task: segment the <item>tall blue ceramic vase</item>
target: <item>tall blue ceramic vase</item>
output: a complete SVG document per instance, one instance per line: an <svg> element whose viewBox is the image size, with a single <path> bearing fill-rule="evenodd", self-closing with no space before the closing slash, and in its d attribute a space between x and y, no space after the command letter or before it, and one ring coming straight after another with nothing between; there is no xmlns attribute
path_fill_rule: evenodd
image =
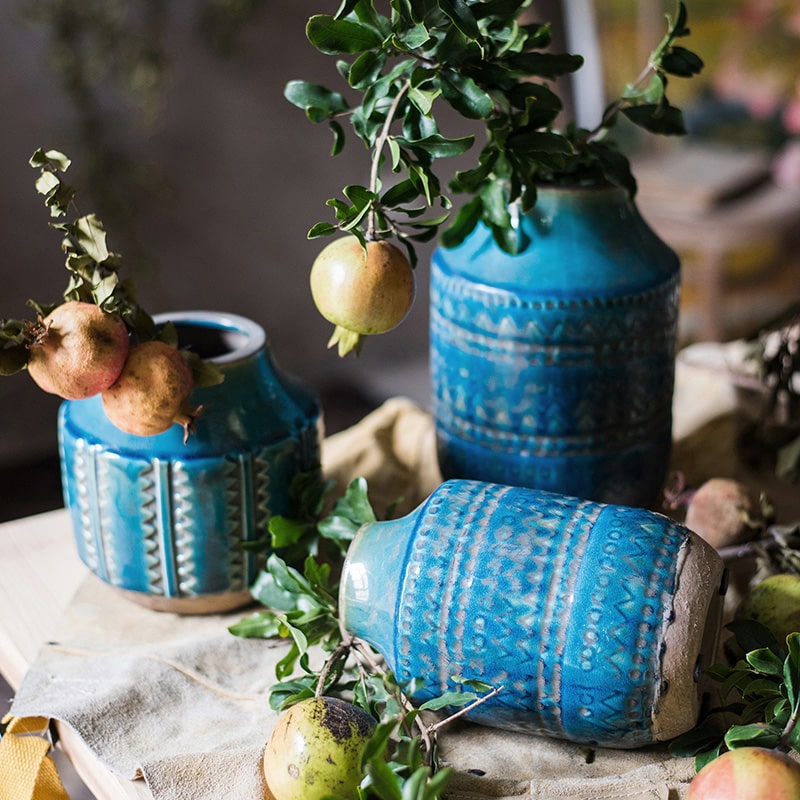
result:
<svg viewBox="0 0 800 800"><path fill-rule="evenodd" d="M115 427L104 414L100 396L62 403L59 414L59 435L63 488L80 558L95 575L142 605L180 613L213 613L239 607L249 600L248 590L261 566L259 557L242 546L265 536L270 515L289 513L288 486L296 472L314 469L319 463L320 406L314 393L280 370L271 357L264 330L252 321L236 315L213 312L185 312L156 316L156 323L171 321L176 324L180 347L187 346L222 370L224 381L217 386L195 389L189 401L205 408L186 444L179 425L157 436L128 435Z"/></svg>
<svg viewBox="0 0 800 800"><path fill-rule="evenodd" d="M665 476L671 445L671 417L679 294L679 262L675 254L653 233L621 188L540 188L535 209L519 219L520 254L512 256L499 249L487 227L480 225L461 246L434 252L431 282L431 375L440 467L445 477L477 479L544 489L606 502L645 506L656 500Z"/></svg>
<svg viewBox="0 0 800 800"><path fill-rule="evenodd" d="M420 701L459 689L453 678L480 679L501 690L468 714L481 724L609 747L632 748L671 738L695 725L703 694L700 676L714 658L722 611L724 566L716 551L692 532L661 515L646 510L597 503L542 491L455 479L442 484L418 509L401 519L364 524L349 548L340 586L340 612L345 629L369 642L383 655L398 681L421 679Z"/></svg>

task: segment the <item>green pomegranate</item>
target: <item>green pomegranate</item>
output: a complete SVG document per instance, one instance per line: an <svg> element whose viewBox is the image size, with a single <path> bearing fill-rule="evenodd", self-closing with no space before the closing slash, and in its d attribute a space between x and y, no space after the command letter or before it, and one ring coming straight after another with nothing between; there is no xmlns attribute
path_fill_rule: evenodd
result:
<svg viewBox="0 0 800 800"><path fill-rule="evenodd" d="M748 619L756 621L767 627L782 644L790 632L800 632L800 577L792 574L777 574L766 578L755 585L746 595L737 609L735 615L737 619Z"/></svg>
<svg viewBox="0 0 800 800"><path fill-rule="evenodd" d="M263 768L267 784L275 800L319 800L329 794L335 794L348 799L356 800L358 787L362 779L361 758L366 744L375 729L375 720L363 710L345 701L327 697L314 697L296 704L282 714L271 734L264 751Z"/></svg>
<svg viewBox="0 0 800 800"><path fill-rule="evenodd" d="M399 325L410 310L415 296L415 276L409 261L397 247L385 240L367 242L366 250L355 236L350 235L333 241L322 250L314 262L310 276L310 287L314 302L321 315L336 326L328 347L338 344L339 355L345 355L351 350L359 350L362 336L385 333Z"/></svg>

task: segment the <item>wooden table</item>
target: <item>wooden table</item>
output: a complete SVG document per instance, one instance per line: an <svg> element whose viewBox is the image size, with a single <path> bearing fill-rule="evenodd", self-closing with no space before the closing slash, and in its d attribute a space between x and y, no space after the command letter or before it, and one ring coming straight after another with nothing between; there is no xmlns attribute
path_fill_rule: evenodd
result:
<svg viewBox="0 0 800 800"><path fill-rule="evenodd" d="M53 636L61 616L89 573L76 555L68 515L64 509L5 523L0 526L0 638L0 671L13 689L18 688L30 664L34 661L41 645ZM61 747L86 785L98 800L152 800L152 795L142 781L131 781L114 775L100 763L76 734L67 725L58 725Z"/></svg>
<svg viewBox="0 0 800 800"><path fill-rule="evenodd" d="M800 297L800 260L797 256L797 245L800 240L800 188L777 186L768 179L769 161L763 154L700 145L676 148L663 155L634 162L634 170L639 186L637 204L642 214L657 234L680 254L684 262L683 277L684 289L693 289L698 298L696 333L700 340L720 341L743 333L726 324L725 311L736 307L747 311L742 322L746 330L772 316L790 301ZM753 247L762 248L764 263L747 279L733 280L727 265L733 255Z"/></svg>

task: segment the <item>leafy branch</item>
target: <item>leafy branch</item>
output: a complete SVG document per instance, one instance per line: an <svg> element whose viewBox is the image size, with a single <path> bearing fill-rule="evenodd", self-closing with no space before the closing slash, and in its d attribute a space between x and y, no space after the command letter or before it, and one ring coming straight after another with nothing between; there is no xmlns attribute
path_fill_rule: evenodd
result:
<svg viewBox="0 0 800 800"><path fill-rule="evenodd" d="M723 702L732 696L732 702L711 709L697 727L674 740L669 750L675 756L694 756L697 770L726 750L753 746L800 752L800 731L797 726L800 715L800 633L790 633L783 647L763 625L750 620L736 620L727 626L734 634L734 644L744 655L731 666L717 664L707 670L708 676L719 684L719 692Z"/></svg>
<svg viewBox="0 0 800 800"><path fill-rule="evenodd" d="M300 568L292 567L274 551L250 592L265 607L232 625L229 630L235 635L250 638L282 638L292 640L287 653L275 664L276 683L270 688L269 705L279 712L312 697L330 696L345 699L366 711L379 721L363 755L364 778L358 797L382 800L435 800L442 797L452 771L438 768L436 761L436 735L447 724L502 691L483 682L456 678L454 689L415 707L411 700L418 682L398 683L379 655L367 643L344 630L339 616L337 581L347 547L361 524L375 520L364 478L353 480L327 515L321 511L333 487L310 474L298 477L294 490L296 520L274 516L270 521L270 547L289 544L316 551L322 541L336 543L329 564L307 554ZM439 712L443 709L456 709L447 716L428 723L421 716L423 712ZM312 515L318 516L315 525L309 520Z"/></svg>
<svg viewBox="0 0 800 800"><path fill-rule="evenodd" d="M154 338L156 328L151 318L136 302L131 282L123 282L119 276L122 260L120 255L108 250L105 229L101 220L94 214L80 215L75 201L76 189L65 182L63 177L71 165L71 159L57 150L44 150L40 148L35 151L29 160L30 166L40 171L34 187L43 197L52 219L64 218L74 209L77 215L71 221L49 222L51 227L62 234L61 249L66 255L65 266L68 272L68 282L63 294L63 301L93 302L106 312L119 314L129 329L141 338ZM46 333L41 320L58 304L44 305L29 299L28 304L37 314L37 322L13 318L0 320L0 374L9 375L24 369L27 364L30 346Z"/></svg>
<svg viewBox="0 0 800 800"><path fill-rule="evenodd" d="M316 123L327 122L334 136L332 155L340 153L345 144L344 117L372 156L369 186L346 185L343 198L329 198L336 222L318 222L309 231L310 239L345 231L364 239L396 237L404 243L414 264L414 243L432 240L449 217L452 202L433 169L434 160L465 154L474 144L475 136L445 136L435 115L442 101L466 120L481 123L485 139L474 168L458 172L448 188L472 195L443 234L443 244L454 247L481 221L490 228L499 245L513 254L521 247L512 223L513 205L524 213L535 206L537 184L609 181L634 195L636 188L627 160L607 138L620 115L653 134L683 134L682 113L667 100L668 75L691 77L702 70L701 58L675 42L689 34L686 6L679 1L674 19L668 16L668 30L639 77L606 110L597 127L591 131L569 126L563 132L554 128L563 104L548 84L556 78L577 71L583 64L582 56L548 51L553 35L549 24L522 22L521 15L532 0L510 3L500 0L403 0L389 4L366 0L344 0L336 14L312 15L305 30L310 43L323 54L350 57L336 60L337 69L358 101L351 105L342 93L300 79L288 82L284 96ZM384 190L380 173L392 172L394 185ZM438 204L445 212L432 217L424 216Z"/></svg>
<svg viewBox="0 0 800 800"><path fill-rule="evenodd" d="M96 304L103 312L118 314L133 337L140 341L157 338L177 347L177 333L170 323L157 329L153 318L138 304L132 281L120 279L122 257L108 248L105 226L95 213L81 215L76 203L77 190L65 182L64 177L72 162L67 156L56 150L44 150L39 148L30 156L29 165L40 172L34 185L50 214L51 220L60 220L73 212L73 219L49 223L50 227L62 234L61 249L66 256L65 262L68 278L61 302L79 302ZM37 314L36 321L10 318L0 320L0 375L10 375L25 369L28 363L31 346L39 342L47 335L46 316L58 303L45 305L29 299L28 304ZM195 353L187 351L186 356L196 386L212 386L222 381L223 375L215 365L204 361Z"/></svg>

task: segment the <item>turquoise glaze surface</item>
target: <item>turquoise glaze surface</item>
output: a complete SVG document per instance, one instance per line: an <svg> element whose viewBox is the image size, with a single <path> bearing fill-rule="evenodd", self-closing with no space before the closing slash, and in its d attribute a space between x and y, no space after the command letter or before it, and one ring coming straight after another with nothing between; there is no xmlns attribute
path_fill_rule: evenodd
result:
<svg viewBox="0 0 800 800"><path fill-rule="evenodd" d="M679 294L679 261L673 252L652 232L622 190L542 188L534 211L519 218L520 254L512 256L499 249L486 226L479 226L459 248L435 250L432 263L430 340L433 401L440 464L444 477L477 479L544 489L601 501L641 506L652 504L662 486L671 447L671 421Z"/></svg>
<svg viewBox="0 0 800 800"><path fill-rule="evenodd" d="M340 606L344 627L379 650L400 682L420 677L424 685L416 699L424 700L458 688L450 679L455 676L485 681L503 690L468 714L481 724L611 747L637 747L653 742L652 715L660 696L664 634L673 614L680 553L692 533L666 517L645 510L591 502L537 490L454 479L443 484L414 512L398 520L369 523L361 528L349 550L340 589ZM694 607L688 611L691 626L704 626L703 612Z"/></svg>
<svg viewBox="0 0 800 800"><path fill-rule="evenodd" d="M260 569L260 559L244 550L242 544L264 537L270 515L289 513L287 489L294 474L318 466L320 408L315 394L279 369L271 357L263 329L248 318L214 312L185 312L158 316L156 322L173 321L178 329L180 346L190 346L224 373L223 384L194 390L189 402L204 407L193 434L185 445L180 425L156 436L129 435L116 428L105 415L100 396L62 403L59 414L59 438L65 503L70 512L79 556L94 574L113 586L161 598L192 598L231 592L246 592Z"/></svg>

